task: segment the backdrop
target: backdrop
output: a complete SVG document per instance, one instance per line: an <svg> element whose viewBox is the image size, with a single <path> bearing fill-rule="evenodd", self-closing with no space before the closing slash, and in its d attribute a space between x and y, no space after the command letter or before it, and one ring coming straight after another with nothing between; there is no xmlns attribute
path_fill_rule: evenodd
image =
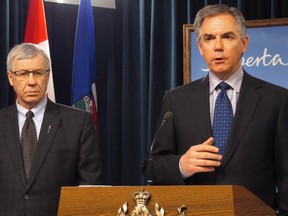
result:
<svg viewBox="0 0 288 216"><path fill-rule="evenodd" d="M93 8L95 31L97 91L98 95L98 104L100 131L100 138L104 161L104 179L106 184L115 185L138 185L145 184L141 171L142 162L147 154L154 133L154 129L160 110L162 98L166 90L183 84L182 24L193 23L197 11L205 5L210 4L227 4L240 8L246 19L263 19L288 17L288 1L284 0L209 0L116 0L117 9ZM45 2L45 8L51 55L56 99L57 102L70 105L72 62L78 6ZM6 56L10 48L16 44L23 42L27 11L29 0L0 0L0 66L1 70L0 77L0 109L14 102L14 94L8 83L6 76Z"/></svg>

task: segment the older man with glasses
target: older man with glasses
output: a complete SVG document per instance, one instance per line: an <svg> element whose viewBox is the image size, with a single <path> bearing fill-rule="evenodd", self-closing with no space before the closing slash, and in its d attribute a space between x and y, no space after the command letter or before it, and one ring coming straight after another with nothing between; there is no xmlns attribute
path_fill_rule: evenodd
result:
<svg viewBox="0 0 288 216"><path fill-rule="evenodd" d="M49 78L50 60L44 51L36 45L28 43L23 43L14 47L9 53L7 59L7 74L9 82L17 96L16 103L0 111L0 203L1 215L27 215L56 216L60 194L60 190L62 186L92 185L101 183L101 161L100 148L97 140L95 127L90 114L70 107L51 102L45 95Z"/></svg>

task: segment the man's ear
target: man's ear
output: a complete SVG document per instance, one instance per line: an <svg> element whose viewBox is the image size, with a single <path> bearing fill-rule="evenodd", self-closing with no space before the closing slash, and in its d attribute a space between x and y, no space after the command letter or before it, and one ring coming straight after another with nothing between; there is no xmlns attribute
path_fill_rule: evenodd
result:
<svg viewBox="0 0 288 216"><path fill-rule="evenodd" d="M13 74L9 71L7 71L7 77L9 82L12 87L13 85Z"/></svg>
<svg viewBox="0 0 288 216"><path fill-rule="evenodd" d="M201 55L203 56L202 47L202 45L200 41L199 41L197 45L198 45L198 48Z"/></svg>
<svg viewBox="0 0 288 216"><path fill-rule="evenodd" d="M242 46L243 44L242 50L243 55L246 51L248 46L249 40L248 36L246 36L242 41Z"/></svg>

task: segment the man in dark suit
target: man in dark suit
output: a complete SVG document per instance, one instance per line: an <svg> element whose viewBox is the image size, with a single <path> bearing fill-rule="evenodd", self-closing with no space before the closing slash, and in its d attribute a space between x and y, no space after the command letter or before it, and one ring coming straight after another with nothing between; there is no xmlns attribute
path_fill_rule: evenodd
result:
<svg viewBox="0 0 288 216"><path fill-rule="evenodd" d="M54 103L49 100L45 95L49 78L50 66L50 60L42 49L36 45L27 43L23 43L14 47L9 53L7 59L7 75L10 84L18 96L15 104L0 111L0 215L19 216L32 216L39 215L56 216L57 212L60 195L60 190L62 186L71 186L101 184L101 161L99 145L97 139L95 127L92 120L91 114L74 108ZM32 111L34 115L33 121L26 125L26 118L25 116L28 111ZM28 143L36 137L34 152L24 143ZM23 136L24 128L33 126L30 125L34 125L33 130ZM24 139L24 136L29 137L28 141Z"/></svg>
<svg viewBox="0 0 288 216"><path fill-rule="evenodd" d="M241 185L253 193L273 208L278 210L280 215L288 215L288 90L252 77L242 69L240 60L248 45L248 37L246 32L245 21L240 11L234 8L223 5L211 5L205 7L198 12L194 22L194 26L200 52L209 68L209 74L203 78L172 90L166 92L162 104L162 108L158 124L158 128L166 112L172 112L174 117L166 122L156 138L148 159L144 161L143 171L145 176L155 184L227 185ZM216 100L222 91L216 87L224 81L230 87L226 92L232 112L232 124L231 129L222 130L222 135L228 131L228 136L224 146L218 146L216 140L216 120L214 114L216 110Z"/></svg>

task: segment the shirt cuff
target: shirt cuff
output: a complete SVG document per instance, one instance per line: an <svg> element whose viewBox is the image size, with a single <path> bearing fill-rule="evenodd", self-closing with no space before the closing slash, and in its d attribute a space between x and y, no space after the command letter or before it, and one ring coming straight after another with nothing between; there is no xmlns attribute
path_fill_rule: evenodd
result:
<svg viewBox="0 0 288 216"><path fill-rule="evenodd" d="M179 169L183 179L185 179L189 177L191 176L185 174L182 169L181 166L181 162L182 156L179 161Z"/></svg>

